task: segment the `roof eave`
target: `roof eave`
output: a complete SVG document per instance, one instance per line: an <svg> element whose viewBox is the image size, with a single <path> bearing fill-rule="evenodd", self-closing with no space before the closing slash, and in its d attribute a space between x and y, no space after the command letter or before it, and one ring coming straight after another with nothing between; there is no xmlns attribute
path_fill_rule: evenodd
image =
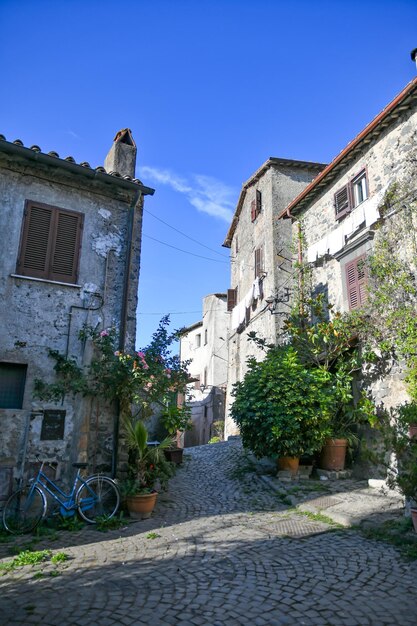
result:
<svg viewBox="0 0 417 626"><path fill-rule="evenodd" d="M269 157L242 186L237 205L233 218L225 239L222 245L223 247L230 248L231 244L239 219L247 189L259 180L264 173L273 165L278 165L290 167L297 167L322 169L326 167L326 164L321 163L274 157Z"/></svg>
<svg viewBox="0 0 417 626"><path fill-rule="evenodd" d="M74 174L83 176L92 180L95 179L100 182L136 191L140 190L143 195L153 195L155 190L143 185L139 181L131 180L102 171L103 168L94 169L90 167L85 166L41 152L35 151L31 149L5 140L0 140L0 152L15 154L25 159L50 166L60 168Z"/></svg>
<svg viewBox="0 0 417 626"><path fill-rule="evenodd" d="M279 214L278 219L286 218L299 212L319 193L321 189L331 183L337 174L338 170L345 166L347 161L355 156L356 152L362 149L363 143L370 143L374 137L379 135L390 122L391 117L395 119L399 116L393 114L395 110L403 111L409 108L413 98L408 101L407 105L403 105L417 87L417 78L415 78L360 132L306 188Z"/></svg>

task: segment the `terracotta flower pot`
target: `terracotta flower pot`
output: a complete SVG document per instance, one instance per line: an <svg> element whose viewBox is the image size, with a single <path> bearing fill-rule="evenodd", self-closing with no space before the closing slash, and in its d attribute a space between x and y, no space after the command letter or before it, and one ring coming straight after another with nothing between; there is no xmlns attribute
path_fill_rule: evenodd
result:
<svg viewBox="0 0 417 626"><path fill-rule="evenodd" d="M290 471L294 476L298 473L299 463L299 457L279 457L278 460L278 471Z"/></svg>
<svg viewBox="0 0 417 626"><path fill-rule="evenodd" d="M139 494L132 496L128 496L126 499L127 506L131 517L142 519L146 519L150 517L155 506L158 493L155 490L154 492L143 494Z"/></svg>
<svg viewBox="0 0 417 626"><path fill-rule="evenodd" d="M319 464L321 469L332 471L340 471L344 469L345 465L346 452L348 443L347 439L327 439L322 450Z"/></svg>
<svg viewBox="0 0 417 626"><path fill-rule="evenodd" d="M417 533L417 508L411 508L411 515L415 532Z"/></svg>

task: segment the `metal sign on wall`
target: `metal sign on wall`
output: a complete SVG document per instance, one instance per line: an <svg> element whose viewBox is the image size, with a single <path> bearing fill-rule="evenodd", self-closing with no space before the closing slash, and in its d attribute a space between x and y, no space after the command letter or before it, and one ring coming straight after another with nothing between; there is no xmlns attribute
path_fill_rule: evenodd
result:
<svg viewBox="0 0 417 626"><path fill-rule="evenodd" d="M64 437L65 426L65 422L66 410L45 410L43 418L40 439L43 440L62 440Z"/></svg>

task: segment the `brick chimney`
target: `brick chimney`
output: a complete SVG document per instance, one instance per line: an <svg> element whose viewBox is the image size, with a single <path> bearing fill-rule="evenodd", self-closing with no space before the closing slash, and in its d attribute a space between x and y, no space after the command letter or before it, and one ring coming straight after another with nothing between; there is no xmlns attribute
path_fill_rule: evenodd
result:
<svg viewBox="0 0 417 626"><path fill-rule="evenodd" d="M135 179L135 173L137 149L130 129L126 128L119 131L115 137L112 145L107 155L104 163L104 167L107 172L116 172L123 176L128 175Z"/></svg>

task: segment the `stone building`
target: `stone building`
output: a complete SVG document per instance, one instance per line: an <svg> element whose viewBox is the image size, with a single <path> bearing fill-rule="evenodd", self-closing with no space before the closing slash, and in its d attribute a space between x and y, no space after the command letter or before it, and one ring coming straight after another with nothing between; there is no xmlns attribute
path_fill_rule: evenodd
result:
<svg viewBox="0 0 417 626"><path fill-rule="evenodd" d="M115 473L118 455L118 419L116 407L98 410L84 399L65 397L59 404L34 401L33 391L35 378L52 383L54 362L48 355L49 348L74 358L80 366L89 360L89 345L79 341L78 334L85 323L99 329L116 326L120 349L134 347L142 222L143 197L154 192L135 178L136 147L130 131L125 129L117 134L103 167L92 168L87 162L77 164L72 157L62 158L55 152L44 153L38 146L26 147L18 140L10 142L0 135L0 182L1 196L0 225L3 241L1 254L0 305L2 328L0 339L0 412L1 428L0 451L2 497L9 488L12 474L18 478L35 460L35 456L57 463L57 475L66 475L73 461L88 461L92 471L99 468Z"/></svg>
<svg viewBox="0 0 417 626"><path fill-rule="evenodd" d="M189 385L187 402L190 406L193 429L185 433L184 442L185 447L206 444L213 435L212 423L216 421L223 421L225 416L225 394L227 375L227 337L229 318L226 308L227 302L227 294L217 293L206 296L203 300L203 319L182 331L180 339L180 355L182 361L192 360L188 368L193 382Z"/></svg>
<svg viewBox="0 0 417 626"><path fill-rule="evenodd" d="M303 224L304 240L303 259L311 265L313 290L325 292L337 310L346 311L360 307L366 297L367 272L365 260L373 245L373 241L385 227L409 202L417 199L416 182L417 140L417 77L369 124L340 153L281 213L279 222L292 223L293 238L297 237L299 223ZM374 386L373 391L377 404L383 403L387 408L407 400L401 369L398 365L392 369L389 378ZM408 183L408 195L397 205L381 214L386 192L396 183L401 187L404 183ZM407 263L416 271L415 259L408 256ZM407 254L406 245L399 253Z"/></svg>
<svg viewBox="0 0 417 626"><path fill-rule="evenodd" d="M232 222L223 245L231 249L231 288L228 292L227 306L230 318L228 342L228 365L226 405L230 406L232 402L231 391L234 383L245 375L247 358L251 355L261 359L263 354L248 338L248 334L253 332L270 343L275 343L279 334L283 312L288 313L289 294L292 286L291 245L291 227L287 221L277 220L278 216L293 198L297 196L324 168L324 164L277 158L269 158L251 177L243 186ZM236 434L236 426L226 412L225 436Z"/></svg>

